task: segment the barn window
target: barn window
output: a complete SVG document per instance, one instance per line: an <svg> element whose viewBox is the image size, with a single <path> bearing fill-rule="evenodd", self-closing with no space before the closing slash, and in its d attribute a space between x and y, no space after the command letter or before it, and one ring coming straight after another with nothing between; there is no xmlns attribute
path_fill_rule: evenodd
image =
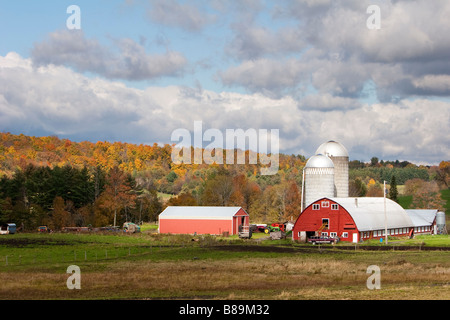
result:
<svg viewBox="0 0 450 320"><path fill-rule="evenodd" d="M337 204L332 204L331 207L332 210L339 210L339 205Z"/></svg>
<svg viewBox="0 0 450 320"><path fill-rule="evenodd" d="M322 201L321 204L323 208L328 208L329 206L329 201Z"/></svg>
<svg viewBox="0 0 450 320"><path fill-rule="evenodd" d="M329 219L322 219L322 225L323 225L325 229L329 229Z"/></svg>
<svg viewBox="0 0 450 320"><path fill-rule="evenodd" d="M348 238L348 232L343 232L342 234L342 238Z"/></svg>
<svg viewBox="0 0 450 320"><path fill-rule="evenodd" d="M335 232L330 232L330 237L337 237L337 233Z"/></svg>
<svg viewBox="0 0 450 320"><path fill-rule="evenodd" d="M315 210L320 210L320 204L313 204L313 205L312 209Z"/></svg>

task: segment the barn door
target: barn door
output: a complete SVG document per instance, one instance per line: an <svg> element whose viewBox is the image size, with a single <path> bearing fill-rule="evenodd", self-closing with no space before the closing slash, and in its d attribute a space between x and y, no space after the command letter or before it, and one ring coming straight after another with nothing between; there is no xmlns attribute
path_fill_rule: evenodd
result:
<svg viewBox="0 0 450 320"><path fill-rule="evenodd" d="M353 236L352 241L353 243L357 243L358 241L358 233L356 232L352 234L354 235Z"/></svg>

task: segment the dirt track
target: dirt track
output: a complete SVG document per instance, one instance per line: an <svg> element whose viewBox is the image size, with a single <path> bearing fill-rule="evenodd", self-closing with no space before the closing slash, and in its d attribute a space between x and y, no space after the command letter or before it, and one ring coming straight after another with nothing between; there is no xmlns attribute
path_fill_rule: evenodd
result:
<svg viewBox="0 0 450 320"><path fill-rule="evenodd" d="M19 238L19 239L11 237L3 237L1 238L0 239L0 246L5 246L17 248L36 245L51 246L73 245L75 243L61 240L50 239L44 238L46 239L31 239Z"/></svg>
<svg viewBox="0 0 450 320"><path fill-rule="evenodd" d="M291 246L287 245L275 246L253 245L225 245L223 246L212 246L211 249L241 252L245 251L252 252L263 252L286 253L321 253L326 251L330 253L335 252L337 253L341 250L346 250L353 251L357 250L380 251L415 251L419 250L428 251L450 251L450 247L438 247L416 246L356 246L352 245L344 246L314 246L309 245L299 246Z"/></svg>

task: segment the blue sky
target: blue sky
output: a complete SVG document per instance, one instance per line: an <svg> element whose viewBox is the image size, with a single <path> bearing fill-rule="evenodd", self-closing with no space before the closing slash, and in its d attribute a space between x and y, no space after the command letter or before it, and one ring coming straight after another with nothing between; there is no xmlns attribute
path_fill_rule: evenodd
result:
<svg viewBox="0 0 450 320"><path fill-rule="evenodd" d="M346 146L352 159L367 161L373 156L388 160L405 160L428 164L450 159L448 125L450 118L450 44L448 40L450 3L444 0L428 1L309 0L275 1L251 0L207 0L23 1L0 1L0 127L2 131L35 135L53 134L78 141L117 140L135 143L175 143L169 139L173 131L180 128L193 129L194 121L203 121L205 127L224 131L229 128L279 129L280 133L280 151L311 156L322 142L335 139ZM70 15L66 11L71 4L81 8L81 30L67 30L66 21ZM380 30L367 29L367 7L378 4L381 14Z"/></svg>

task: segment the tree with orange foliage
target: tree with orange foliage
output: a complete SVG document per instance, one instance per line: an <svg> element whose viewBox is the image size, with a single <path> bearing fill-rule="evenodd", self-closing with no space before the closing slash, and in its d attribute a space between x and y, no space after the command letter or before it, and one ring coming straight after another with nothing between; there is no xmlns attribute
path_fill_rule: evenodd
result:
<svg viewBox="0 0 450 320"><path fill-rule="evenodd" d="M405 186L405 194L412 195L413 199L412 201L411 208L426 209L435 209L442 210L444 206L444 201L442 200L438 185L436 181L425 181L417 178L406 181Z"/></svg>
<svg viewBox="0 0 450 320"><path fill-rule="evenodd" d="M196 199L191 193L187 192L183 192L178 195L178 196L170 198L167 202L167 206L197 206L197 201Z"/></svg>
<svg viewBox="0 0 450 320"><path fill-rule="evenodd" d="M380 183L376 182L372 179L368 183L366 196L369 197L383 197L383 188Z"/></svg>
<svg viewBox="0 0 450 320"><path fill-rule="evenodd" d="M233 179L233 191L231 197L231 201L234 205L241 206L247 213L249 209L258 196L262 193L259 186L256 182L251 181L243 174L237 174Z"/></svg>
<svg viewBox="0 0 450 320"><path fill-rule="evenodd" d="M135 205L136 198L136 194L132 190L132 182L129 177L116 166L114 166L109 172L106 181L106 188L100 196L98 200L101 208L108 210L110 213L114 213L113 225L116 226L117 222L117 214L122 210L127 210Z"/></svg>
<svg viewBox="0 0 450 320"><path fill-rule="evenodd" d="M65 208L65 202L63 198L59 196L56 196L53 202L52 218L51 221L52 225L51 228L53 229L60 230L64 227L70 226L71 222L71 215Z"/></svg>
<svg viewBox="0 0 450 320"><path fill-rule="evenodd" d="M297 184L293 181L289 183L286 194L286 200L284 218L286 220L296 220L300 213L301 207L301 194Z"/></svg>
<svg viewBox="0 0 450 320"><path fill-rule="evenodd" d="M233 193L233 180L231 176L227 174L220 174L215 176L209 177L205 184L202 196L202 204L209 206L226 206L230 205L231 201L231 197Z"/></svg>
<svg viewBox="0 0 450 320"><path fill-rule="evenodd" d="M439 183L444 184L446 188L450 188L450 161L441 161L436 171L436 179Z"/></svg>

